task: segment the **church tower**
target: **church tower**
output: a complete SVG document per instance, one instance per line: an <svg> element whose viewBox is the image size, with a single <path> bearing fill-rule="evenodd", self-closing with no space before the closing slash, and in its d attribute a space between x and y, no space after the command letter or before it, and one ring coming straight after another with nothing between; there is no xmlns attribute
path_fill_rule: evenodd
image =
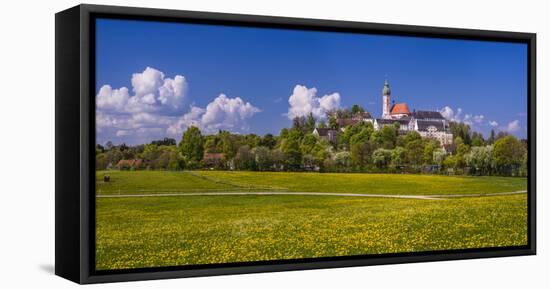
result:
<svg viewBox="0 0 550 289"><path fill-rule="evenodd" d="M382 119L389 119L390 117L390 98L391 92L388 81L386 79L384 85L382 92L383 96Z"/></svg>

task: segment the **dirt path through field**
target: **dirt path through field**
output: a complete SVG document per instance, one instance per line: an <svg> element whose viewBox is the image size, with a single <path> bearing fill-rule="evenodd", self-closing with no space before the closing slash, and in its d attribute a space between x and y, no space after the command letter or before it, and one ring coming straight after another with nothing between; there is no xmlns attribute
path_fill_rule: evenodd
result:
<svg viewBox="0 0 550 289"><path fill-rule="evenodd" d="M323 196L333 196L356 197L388 198L414 199L433 200L441 200L449 198L477 197L511 195L516 194L524 194L528 191L517 191L513 192L492 193L482 194L466 194L444 195L393 195L371 194L359 194L320 192L215 192L193 193L178 193L136 194L112 195L95 195L99 198L118 198L141 197L156 197L179 196L224 196L247 195L300 195Z"/></svg>

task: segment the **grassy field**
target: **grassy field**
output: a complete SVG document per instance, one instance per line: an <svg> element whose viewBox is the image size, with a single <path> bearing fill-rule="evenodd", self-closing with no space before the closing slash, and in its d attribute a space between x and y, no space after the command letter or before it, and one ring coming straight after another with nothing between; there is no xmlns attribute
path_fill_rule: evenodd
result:
<svg viewBox="0 0 550 289"><path fill-rule="evenodd" d="M135 171L111 171L107 172L99 171L97 175L96 189L98 194L132 194L147 193L147 194L176 192L180 193L191 192L258 191L322 192L341 193L396 194L415 195L466 194L479 194L525 190L527 186L526 178L494 177L454 177L434 175L360 174L328 173L324 174L314 173L254 172L201 171L193 172ZM111 180L108 184L102 181L105 174L110 175Z"/></svg>
<svg viewBox="0 0 550 289"><path fill-rule="evenodd" d="M97 198L96 215L96 269L115 269L285 259L437 250L522 245L527 244L527 198L525 194L500 196L456 198L436 200L284 195L262 196L194 196ZM121 172L111 171L111 183L96 182L99 195L166 192L204 192L284 190L298 192L332 192L390 194L454 194L508 192L526 189L526 180L520 178L420 176L416 175L392 175L285 173L217 172L153 172L149 171ZM98 179L102 180L103 172L97 172Z"/></svg>

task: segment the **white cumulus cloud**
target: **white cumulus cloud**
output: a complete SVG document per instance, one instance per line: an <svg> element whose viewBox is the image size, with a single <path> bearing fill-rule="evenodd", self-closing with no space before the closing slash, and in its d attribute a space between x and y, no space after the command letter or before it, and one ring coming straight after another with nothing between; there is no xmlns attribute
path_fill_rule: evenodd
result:
<svg viewBox="0 0 550 289"><path fill-rule="evenodd" d="M444 118L445 118L450 121L458 122L462 122L467 124L470 125L481 125L486 124L485 120L485 116L480 114L481 115L470 114L468 113L463 116L463 112L462 108L457 108L456 111L451 108L452 107L446 106L444 108L440 110L440 112Z"/></svg>
<svg viewBox="0 0 550 289"><path fill-rule="evenodd" d="M261 111L260 109L255 107L251 104L242 100L240 97L228 98L225 94L220 94L216 99L208 104L205 112L201 119L202 125L208 130L216 130L224 128L231 129L237 126L241 126L240 129L247 129L247 126L244 120L249 118Z"/></svg>
<svg viewBox="0 0 550 289"><path fill-rule="evenodd" d="M519 120L515 120L507 124L506 130L511 133L513 133L519 131L521 128Z"/></svg>
<svg viewBox="0 0 550 289"><path fill-rule="evenodd" d="M456 112L450 107L449 106L445 106L444 108L440 110L440 112L444 118L445 118L450 121L453 121L460 122L461 120L462 109L460 108L457 109Z"/></svg>
<svg viewBox="0 0 550 289"><path fill-rule="evenodd" d="M477 124L482 124L484 120L484 115L478 115L466 114L462 120L462 122L463 122L470 125Z"/></svg>
<svg viewBox="0 0 550 289"><path fill-rule="evenodd" d="M239 97L232 98L228 97L224 94L221 94L207 105L205 109L195 106L191 106L190 111L177 120L176 122L168 127L167 132L172 135L179 135L191 125L196 126L207 133L213 133L219 130L243 131L248 129L248 125L247 120L262 110L245 101Z"/></svg>
<svg viewBox="0 0 550 289"><path fill-rule="evenodd" d="M105 114L100 111L99 110L96 114L96 127L99 128L111 127L112 126L116 123L116 119L112 116L108 115Z"/></svg>
<svg viewBox="0 0 550 289"><path fill-rule="evenodd" d="M161 138L165 135L167 128L179 120L177 116L185 112L184 103L187 97L188 85L186 78L181 75L176 75L172 78L166 76L163 72L151 67L147 67L141 72L133 73L130 78L131 88L123 87L116 89L108 84L101 86L96 96L96 128L98 135L98 141L115 140L133 143L143 143L155 138Z"/></svg>
<svg viewBox="0 0 550 289"><path fill-rule="evenodd" d="M156 111L163 110L176 110L182 106L187 91L188 85L184 76L177 75L173 78L169 78L165 77L164 73L154 68L146 67L144 71L139 73L134 73L131 78L132 90L135 94L130 96L128 88L122 87L118 89L114 89L109 85L103 85L96 96L96 104L99 109L108 110L115 110L118 112L127 112L131 113Z"/></svg>
<svg viewBox="0 0 550 289"><path fill-rule="evenodd" d="M157 92L158 88L162 86L164 78L164 73L156 69L150 67L146 67L144 71L140 73L134 73L132 76L131 81L133 89L137 96L144 96L150 94L154 94Z"/></svg>
<svg viewBox="0 0 550 289"><path fill-rule="evenodd" d="M467 124L475 131L481 131L491 129L496 129L501 131L505 131L511 133L519 133L522 129L521 122L518 120L514 120L506 124L501 124L495 120L491 120L487 119L484 115L480 115L470 114L469 113L463 114L463 110L460 108L453 110L450 106L445 106L440 112L446 119L450 121L461 122Z"/></svg>
<svg viewBox="0 0 550 289"><path fill-rule="evenodd" d="M183 98L187 91L188 85L185 78L180 75L176 75L174 79L166 78L163 84L159 89L159 95L158 99L162 105L170 105L175 109L179 108L180 104L183 102Z"/></svg>
<svg viewBox="0 0 550 289"><path fill-rule="evenodd" d="M131 133L131 131L127 130L117 130L116 135L117 137L121 137L130 135Z"/></svg>
<svg viewBox="0 0 550 289"><path fill-rule="evenodd" d="M150 141L155 138L162 138L167 134L176 138L191 125L198 126L205 133L213 133L220 129L230 130L236 132L247 130L248 126L247 120L261 110L238 96L233 98L221 94L215 98L204 108L192 105L187 110L184 105L187 96L188 84L184 76L177 75L170 79L162 72L150 66L141 72L131 74L131 90L125 87L114 89L108 84L102 86L96 96L96 128L98 135L98 141L112 140L131 143L142 143Z"/></svg>
<svg viewBox="0 0 550 289"><path fill-rule="evenodd" d="M200 127L200 120L205 111L205 109L195 106L191 106L190 110L178 119L175 122L168 126L167 131L168 135L176 136L181 135L189 126L193 126Z"/></svg>
<svg viewBox="0 0 550 289"><path fill-rule="evenodd" d="M288 98L289 107L286 115L290 119L301 116L306 116L312 113L317 118L324 118L327 111L341 107L340 106L340 94L336 92L331 94L320 97L317 97L317 89L314 87L309 89L305 86L301 85L295 85L292 95Z"/></svg>
<svg viewBox="0 0 550 289"><path fill-rule="evenodd" d="M128 90L125 86L118 89L114 89L109 85L103 85L96 96L96 104L98 109L109 109L124 110L124 107L127 103L129 98L130 98Z"/></svg>

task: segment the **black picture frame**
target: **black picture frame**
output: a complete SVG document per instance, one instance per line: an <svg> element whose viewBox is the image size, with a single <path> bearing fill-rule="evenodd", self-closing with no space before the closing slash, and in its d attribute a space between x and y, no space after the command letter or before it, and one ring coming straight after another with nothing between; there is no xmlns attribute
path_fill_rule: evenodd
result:
<svg viewBox="0 0 550 289"><path fill-rule="evenodd" d="M536 254L536 33L524 33L448 28L387 24L247 15L92 5L83 4L57 13L55 17L55 79L56 139L55 152L56 157L55 228L55 274L78 283L93 283L234 274L374 265L465 259L529 255ZM528 246L390 254L239 263L219 265L199 265L95 272L95 172L94 168L95 122L95 40L94 21L96 17L108 18L149 20L171 22L199 23L292 29L427 37L524 43L528 45L528 166L529 170L528 185Z"/></svg>

